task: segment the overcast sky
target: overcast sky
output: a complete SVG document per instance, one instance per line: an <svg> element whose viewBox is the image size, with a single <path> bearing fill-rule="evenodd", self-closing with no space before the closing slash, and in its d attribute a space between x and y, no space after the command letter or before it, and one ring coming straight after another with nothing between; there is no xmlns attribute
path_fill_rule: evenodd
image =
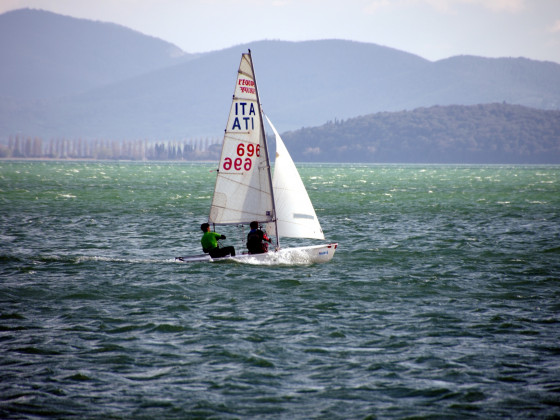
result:
<svg viewBox="0 0 560 420"><path fill-rule="evenodd" d="M42 9L69 16L116 23L149 35L171 42L187 52L206 52L258 40L281 40L296 41L326 39L344 39L380 44L416 54L431 61L463 54L491 57L523 57L560 62L560 0L0 0L0 13L25 7Z"/></svg>

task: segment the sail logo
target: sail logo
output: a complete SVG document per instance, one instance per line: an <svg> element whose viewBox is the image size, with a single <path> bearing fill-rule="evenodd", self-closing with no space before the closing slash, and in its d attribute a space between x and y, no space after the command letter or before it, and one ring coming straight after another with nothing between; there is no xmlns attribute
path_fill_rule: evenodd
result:
<svg viewBox="0 0 560 420"><path fill-rule="evenodd" d="M255 83L253 80L243 79L238 79L238 84L242 93L255 94L256 94Z"/></svg>
<svg viewBox="0 0 560 420"><path fill-rule="evenodd" d="M234 109L235 119L234 117L231 130L254 130L255 126L254 121L254 117L256 114L255 106L254 103L242 102L234 102Z"/></svg>

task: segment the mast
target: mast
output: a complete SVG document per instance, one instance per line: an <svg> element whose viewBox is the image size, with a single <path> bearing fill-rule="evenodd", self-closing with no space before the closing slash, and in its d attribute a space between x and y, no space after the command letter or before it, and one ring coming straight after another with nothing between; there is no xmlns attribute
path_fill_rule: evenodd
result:
<svg viewBox="0 0 560 420"><path fill-rule="evenodd" d="M248 54L250 58L251 67L254 79L257 102L259 109L260 114L261 112L260 125L261 135L263 136L267 167L268 177L272 201L273 213L273 218L275 226L276 238L276 247L279 248L279 235L277 222L276 209L276 205L274 197L274 193L272 183L271 165L270 162L268 148L268 143L265 132L264 125L263 113L258 90L257 78L255 73L252 58L251 51L252 50L248 49Z"/></svg>

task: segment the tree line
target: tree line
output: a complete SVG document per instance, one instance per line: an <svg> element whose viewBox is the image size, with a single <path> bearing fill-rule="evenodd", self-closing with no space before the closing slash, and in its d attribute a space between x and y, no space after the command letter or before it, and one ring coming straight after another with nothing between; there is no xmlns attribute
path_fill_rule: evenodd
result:
<svg viewBox="0 0 560 420"><path fill-rule="evenodd" d="M221 139L210 138L188 139L180 141L118 140L92 140L59 138L46 141L39 137L26 137L17 135L9 137L8 144L0 144L0 158L10 158L75 159L114 160L218 160L221 147Z"/></svg>
<svg viewBox="0 0 560 420"><path fill-rule="evenodd" d="M281 134L294 160L308 162L440 163L560 163L560 111L550 111L505 104L483 104L468 106L438 106L398 112L383 112L345 120L336 119L318 127L306 128ZM8 144L0 145L0 158L19 158L149 160L205 160L218 161L221 149L221 139L193 139L177 141L113 140L51 139L45 142L40 138L14 136L9 138Z"/></svg>

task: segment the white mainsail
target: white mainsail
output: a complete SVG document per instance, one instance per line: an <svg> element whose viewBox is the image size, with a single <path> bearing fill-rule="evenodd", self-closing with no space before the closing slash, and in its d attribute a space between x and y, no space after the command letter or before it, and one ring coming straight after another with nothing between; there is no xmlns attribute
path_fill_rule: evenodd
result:
<svg viewBox="0 0 560 420"><path fill-rule="evenodd" d="M267 115L266 118L276 137L276 157L272 182L273 186L278 232L276 232L274 223L268 223L267 232L272 235L283 237L325 239L325 238L311 201L297 169L280 136Z"/></svg>
<svg viewBox="0 0 560 420"><path fill-rule="evenodd" d="M216 224L248 224L252 221L257 221L263 223L272 221L274 217L273 197L270 176L270 167L261 111L250 52L242 55L229 116L225 133L214 193L209 216L209 222Z"/></svg>

